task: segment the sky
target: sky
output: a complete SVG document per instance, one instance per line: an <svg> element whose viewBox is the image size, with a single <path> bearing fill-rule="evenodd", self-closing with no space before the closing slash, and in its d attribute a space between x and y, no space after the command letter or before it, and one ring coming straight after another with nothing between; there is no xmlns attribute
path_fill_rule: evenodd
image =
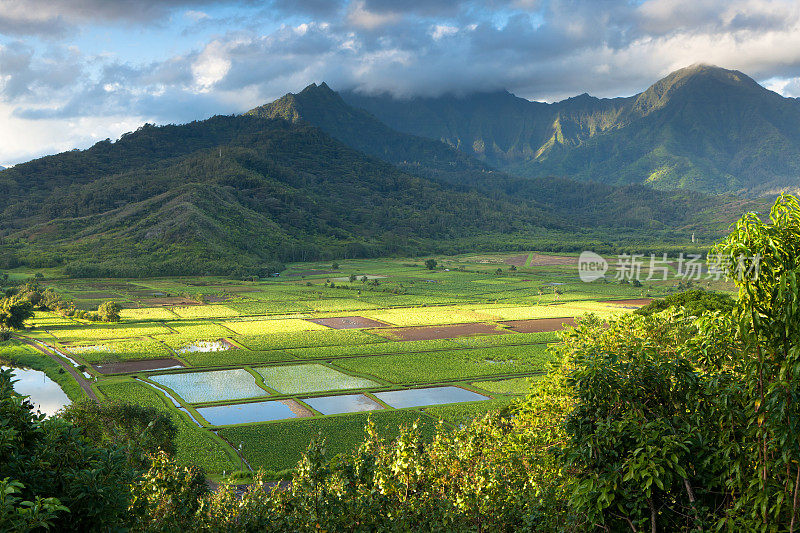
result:
<svg viewBox="0 0 800 533"><path fill-rule="evenodd" d="M700 62L740 70L783 96L800 97L800 2L793 0L473 0L240 0L0 0L0 165L7 166L47 154L89 146L108 137L113 140L145 123L181 123L218 114L240 113L316 82L326 81L332 88L391 93L401 98L505 89L530 100L555 101L585 92L600 97L625 96L642 91L658 79L679 68Z"/></svg>

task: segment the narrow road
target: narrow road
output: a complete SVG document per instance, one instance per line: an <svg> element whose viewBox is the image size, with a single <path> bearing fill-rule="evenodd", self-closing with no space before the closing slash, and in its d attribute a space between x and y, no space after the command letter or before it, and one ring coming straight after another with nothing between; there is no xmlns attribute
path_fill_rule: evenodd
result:
<svg viewBox="0 0 800 533"><path fill-rule="evenodd" d="M60 364L64 369L72 375L88 397L96 401L98 400L97 396L92 389L89 381L69 363L63 360L43 345L28 338L14 335L14 337L26 344L34 348L38 351Z"/></svg>

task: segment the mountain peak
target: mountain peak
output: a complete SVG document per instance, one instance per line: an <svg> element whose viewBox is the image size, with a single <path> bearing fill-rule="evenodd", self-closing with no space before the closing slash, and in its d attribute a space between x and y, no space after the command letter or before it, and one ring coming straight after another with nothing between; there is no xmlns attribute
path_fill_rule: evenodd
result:
<svg viewBox="0 0 800 533"><path fill-rule="evenodd" d="M731 89L760 92L767 92L757 82L742 72L702 63L697 63L674 71L655 83L637 97L633 109L636 114L643 115L664 107L673 99L682 95L690 96L705 95L713 96L722 91Z"/></svg>
<svg viewBox="0 0 800 533"><path fill-rule="evenodd" d="M299 94L304 94L327 93L335 93L324 81L317 85L316 83L312 83L303 89Z"/></svg>

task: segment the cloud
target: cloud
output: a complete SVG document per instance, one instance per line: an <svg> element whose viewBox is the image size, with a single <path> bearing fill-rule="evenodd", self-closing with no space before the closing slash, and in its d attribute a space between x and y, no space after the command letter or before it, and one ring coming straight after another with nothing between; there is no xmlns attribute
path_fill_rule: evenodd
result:
<svg viewBox="0 0 800 533"><path fill-rule="evenodd" d="M28 123L32 131L53 136L66 131L69 139L83 138L69 124L89 124L101 134L103 117L118 125L139 121L178 122L220 113L241 112L314 82L327 81L333 88L425 96L506 89L526 98L553 101L585 92L598 96L631 95L673 70L699 61L741 70L787 95L800 95L800 3L786 0L646 0L637 4L624 0L593 2L573 0L339 0L274 0L268 5L247 1L231 3L196 0L153 0L109 2L105 0L0 0L0 32L14 20L17 33L49 31L50 41L0 41L0 105L17 126ZM115 55L81 52L64 36L78 26L121 22L166 24L177 9L181 14L171 24L193 24L192 49L165 42L162 49L174 51L165 57L147 57L137 62L117 60ZM14 135L0 116L0 138ZM0 161L9 161L3 147L0 142ZM42 124L62 124L62 128L38 128Z"/></svg>
<svg viewBox="0 0 800 533"><path fill-rule="evenodd" d="M119 0L0 0L0 33L7 35L18 35L35 34L54 37L63 36L71 26L94 22L133 22L137 23L150 22L164 18L174 8L193 7L221 3L213 0L139 0L133 1Z"/></svg>

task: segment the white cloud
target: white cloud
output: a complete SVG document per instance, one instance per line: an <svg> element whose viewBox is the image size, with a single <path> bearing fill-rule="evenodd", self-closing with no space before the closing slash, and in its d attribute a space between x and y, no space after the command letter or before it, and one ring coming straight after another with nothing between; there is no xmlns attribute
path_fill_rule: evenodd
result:
<svg viewBox="0 0 800 533"><path fill-rule="evenodd" d="M350 5L347 15L347 22L357 28L368 30L374 30L398 21L402 18L400 14L392 11L386 12L375 12L367 9L363 0L353 0Z"/></svg>
<svg viewBox="0 0 800 533"><path fill-rule="evenodd" d="M205 20L210 19L210 16L206 13L201 11L191 10L187 10L183 15L195 23Z"/></svg>
<svg viewBox="0 0 800 533"><path fill-rule="evenodd" d="M459 30L458 27L453 26L449 25L437 24L432 28L431 33L431 37L435 40L439 40L445 37L450 36L457 34Z"/></svg>
<svg viewBox="0 0 800 533"><path fill-rule="evenodd" d="M226 45L218 41L213 41L207 45L191 66L192 73L194 77L196 85L201 92L208 92L217 83L222 80L229 71L231 67L231 61L227 56Z"/></svg>
<svg viewBox="0 0 800 533"><path fill-rule="evenodd" d="M117 139L123 133L134 130L146 121L144 117L115 116L80 117L72 120L53 119L49 120L25 120L14 116L13 107L0 102L0 165L7 166L32 159L43 155L62 152L76 148L86 148L97 142L106 138Z"/></svg>

